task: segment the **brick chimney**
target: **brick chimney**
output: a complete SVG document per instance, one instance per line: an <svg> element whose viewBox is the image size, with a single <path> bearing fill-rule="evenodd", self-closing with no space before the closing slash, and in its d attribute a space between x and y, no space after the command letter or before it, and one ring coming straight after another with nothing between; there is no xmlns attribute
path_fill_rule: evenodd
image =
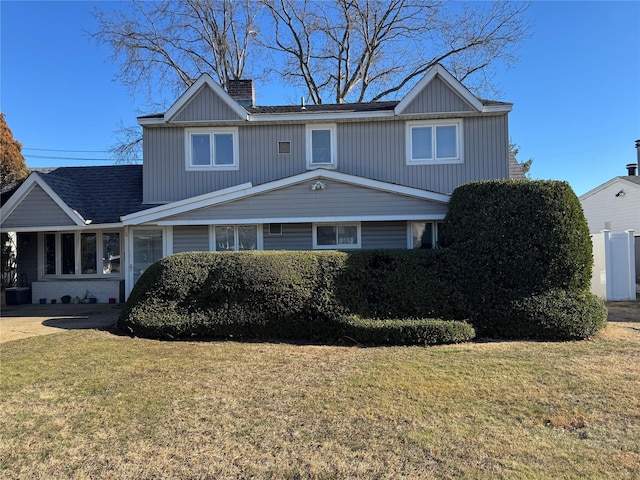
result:
<svg viewBox="0 0 640 480"><path fill-rule="evenodd" d="M228 94L242 106L245 107L250 107L255 105L255 96L253 80L239 79L230 79L227 83L227 90Z"/></svg>

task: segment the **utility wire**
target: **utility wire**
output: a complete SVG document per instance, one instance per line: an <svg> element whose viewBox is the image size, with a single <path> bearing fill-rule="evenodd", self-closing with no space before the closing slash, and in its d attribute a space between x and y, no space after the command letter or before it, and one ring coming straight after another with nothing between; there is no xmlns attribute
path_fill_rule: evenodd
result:
<svg viewBox="0 0 640 480"><path fill-rule="evenodd" d="M93 161L112 162L117 160L113 158L94 158L72 157L52 156L40 155L36 155L26 154L25 157L28 158L35 158L57 160L64 160L87 161ZM132 159L135 161L143 161L140 159Z"/></svg>
<svg viewBox="0 0 640 480"><path fill-rule="evenodd" d="M52 149L34 148L22 147L22 150L39 151L63 152L74 153L109 153L109 151L105 151L101 150L102 151L92 150L66 150Z"/></svg>

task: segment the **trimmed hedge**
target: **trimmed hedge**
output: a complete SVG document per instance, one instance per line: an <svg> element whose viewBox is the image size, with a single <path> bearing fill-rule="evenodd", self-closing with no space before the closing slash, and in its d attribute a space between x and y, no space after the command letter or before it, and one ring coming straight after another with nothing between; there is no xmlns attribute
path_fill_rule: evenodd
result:
<svg viewBox="0 0 640 480"><path fill-rule="evenodd" d="M463 315L471 320L480 336L551 338L546 331L535 332L537 324L526 325L514 307L523 299L539 296L551 291L564 290L569 296L555 299L556 307L566 300L568 312L572 303L569 299L571 295L588 291L591 279L592 257L592 245L586 221L579 201L567 182L554 181L501 180L470 183L457 188L453 193L440 237L441 246L450 251L451 280L456 286ZM559 327L556 338L573 338L571 332L562 332Z"/></svg>
<svg viewBox="0 0 640 480"><path fill-rule="evenodd" d="M270 338L324 340L350 336L362 343L428 344L467 340L473 336L471 327L451 321L468 319L479 335L514 338L569 339L589 337L604 325L607 313L601 300L586 292L591 279L591 242L581 206L567 183L549 181L492 181L467 184L454 191L441 233L441 250L376 250L352 252L192 252L167 257L146 270L134 288L118 322L119 328L136 335L160 338L211 337ZM446 323L407 319L445 319Z"/></svg>
<svg viewBox="0 0 640 480"><path fill-rule="evenodd" d="M165 338L213 337L331 340L345 335L362 337L361 343L375 343L375 339L395 338L402 344L450 343L458 338L469 339L469 327L452 327L452 331L443 328L438 323L425 327L413 320L406 324L389 322L382 331L373 323L368 327L363 323L356 324L342 320L348 314L381 318L411 318L424 317L445 308L450 297L434 272L438 263L434 252L397 250L393 251L369 251L350 254L342 252L193 252L174 255L161 260L147 269L134 288L118 321L119 329L142 337ZM386 333L389 327L397 333ZM376 331L364 333L369 328Z"/></svg>
<svg viewBox="0 0 640 480"><path fill-rule="evenodd" d="M389 319L385 320L373 319L362 319L358 317L352 316L342 320L342 335L363 344L374 345L431 345L467 342L475 339L475 332L472 326L467 322L459 321L428 319Z"/></svg>

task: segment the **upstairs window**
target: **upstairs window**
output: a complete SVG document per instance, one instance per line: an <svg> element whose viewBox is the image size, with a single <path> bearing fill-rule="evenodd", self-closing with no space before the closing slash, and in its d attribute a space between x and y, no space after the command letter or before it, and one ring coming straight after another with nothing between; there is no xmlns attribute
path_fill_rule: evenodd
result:
<svg viewBox="0 0 640 480"><path fill-rule="evenodd" d="M408 122L406 129L406 139L407 165L413 165L463 163L462 144L462 120L449 120L447 121L424 121Z"/></svg>
<svg viewBox="0 0 640 480"><path fill-rule="evenodd" d="M186 170L238 170L238 132L237 128L195 128L186 130Z"/></svg>
<svg viewBox="0 0 640 480"><path fill-rule="evenodd" d="M324 125L308 125L306 131L306 146L307 168L335 168L337 163L337 129L335 124L328 124Z"/></svg>

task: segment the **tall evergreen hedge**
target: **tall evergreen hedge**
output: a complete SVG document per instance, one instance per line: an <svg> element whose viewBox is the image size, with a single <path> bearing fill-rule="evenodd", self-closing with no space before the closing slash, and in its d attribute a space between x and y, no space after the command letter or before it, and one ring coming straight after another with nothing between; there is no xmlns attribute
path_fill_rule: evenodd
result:
<svg viewBox="0 0 640 480"><path fill-rule="evenodd" d="M451 251L454 262L452 276L463 299L465 310L480 334L504 336L531 336L534 332L526 326L515 330L512 325L519 323L514 310L507 307L529 297L542 298L547 292L561 290L568 292L586 292L590 286L592 263L592 245L586 221L579 201L567 182L498 180L470 183L457 188L453 193L440 237L441 246Z"/></svg>

